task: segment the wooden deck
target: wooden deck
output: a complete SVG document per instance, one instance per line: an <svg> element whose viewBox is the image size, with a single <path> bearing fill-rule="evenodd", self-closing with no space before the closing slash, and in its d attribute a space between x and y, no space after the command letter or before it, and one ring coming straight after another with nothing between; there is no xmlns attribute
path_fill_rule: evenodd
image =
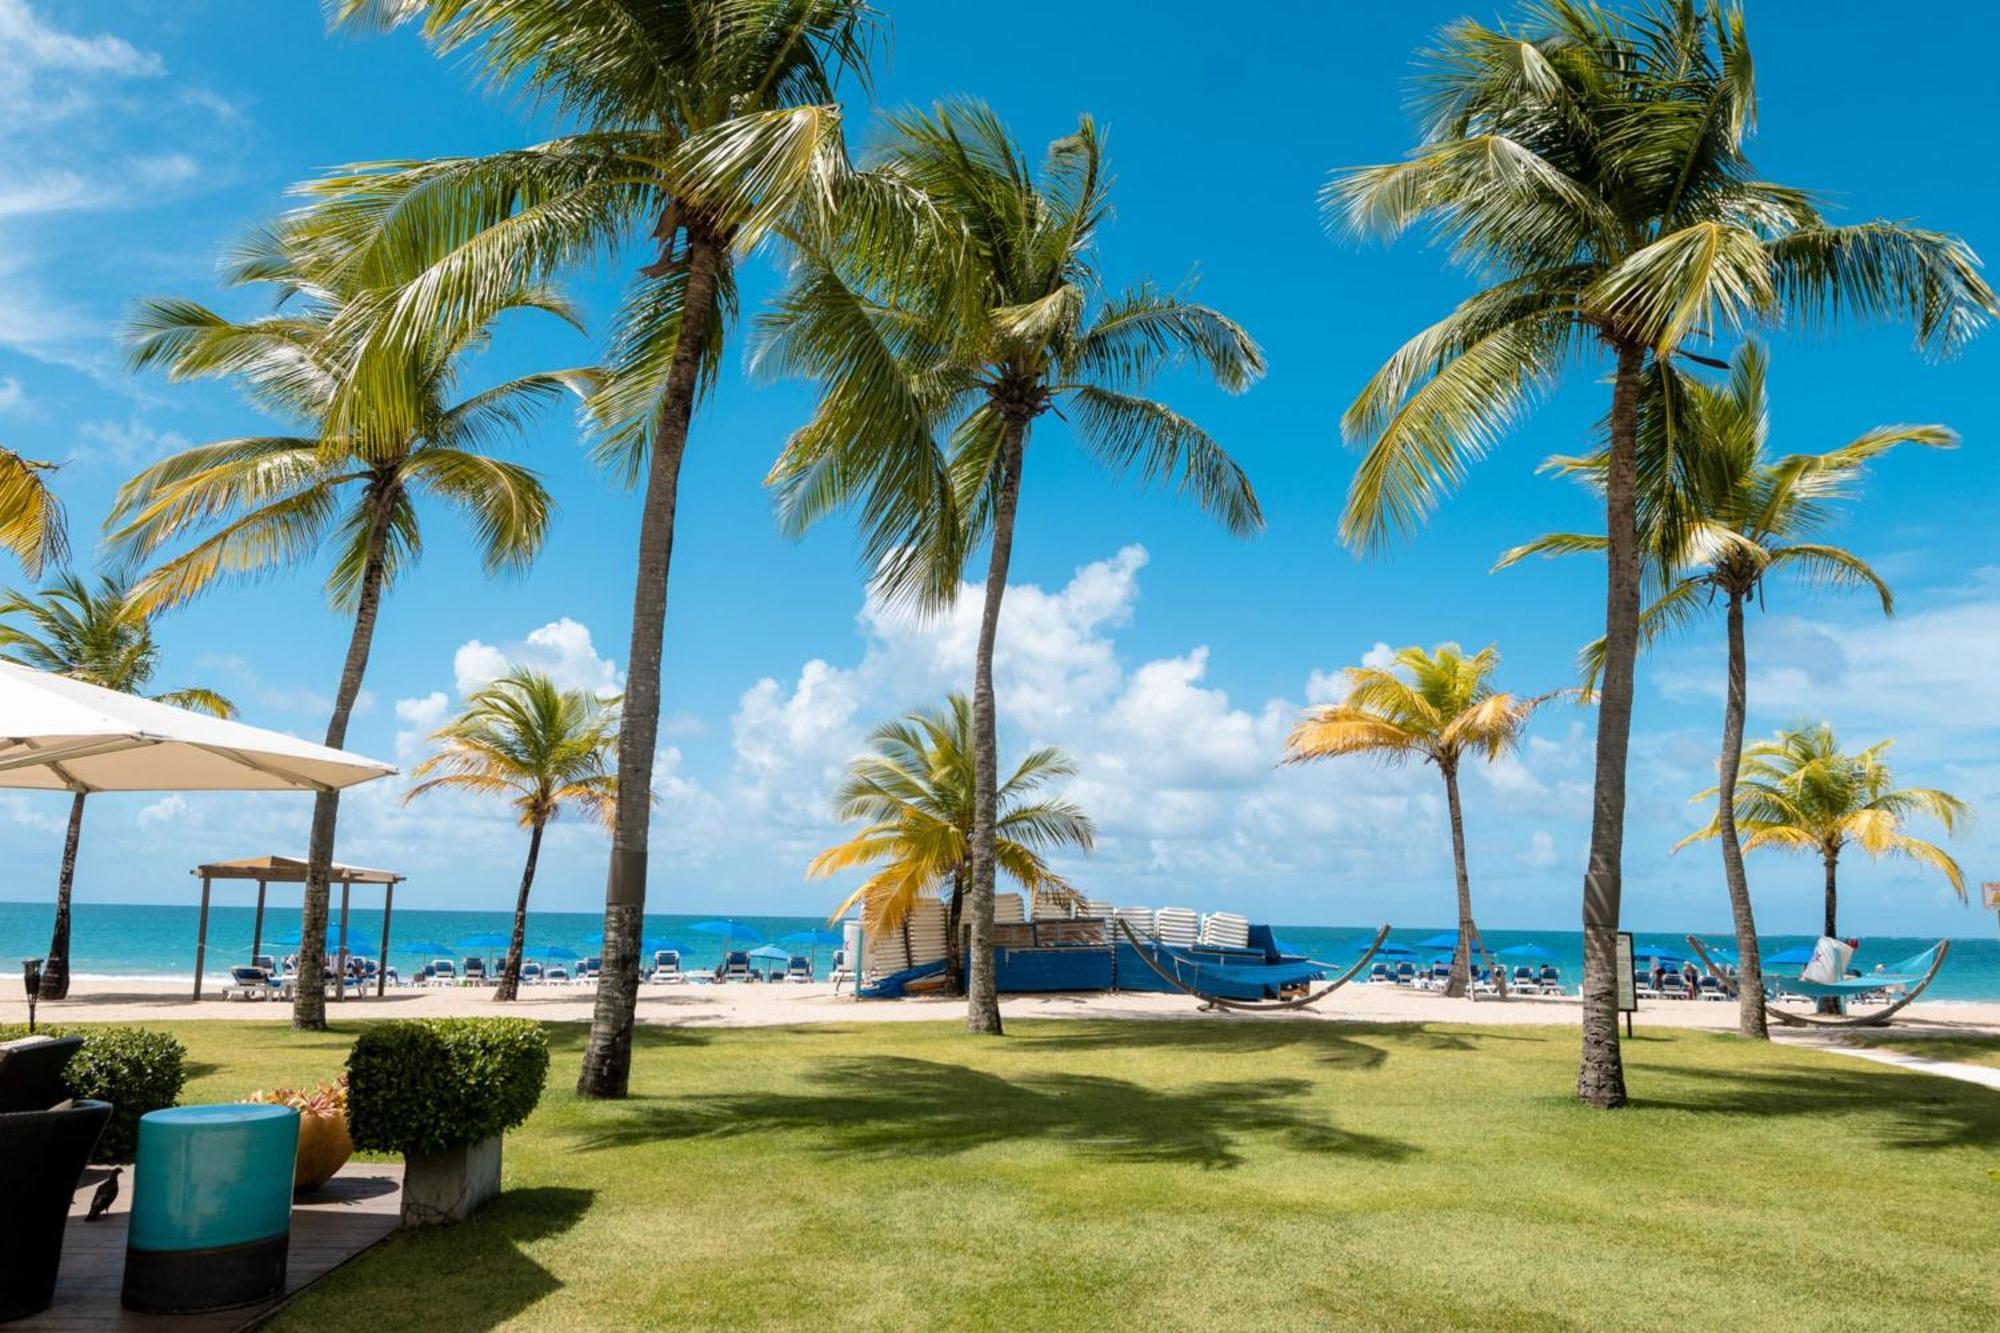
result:
<svg viewBox="0 0 2000 1333"><path fill-rule="evenodd" d="M106 1169L89 1168L75 1195L55 1299L48 1310L8 1326L9 1332L90 1333L107 1330L189 1333L227 1333L253 1327L300 1290L392 1233L398 1226L402 1164L349 1164L322 1190L294 1202L285 1297L262 1305L196 1315L161 1316L140 1314L122 1309L120 1297L129 1215L129 1175L120 1181L125 1187L111 1211L94 1223L84 1220L90 1198Z"/></svg>

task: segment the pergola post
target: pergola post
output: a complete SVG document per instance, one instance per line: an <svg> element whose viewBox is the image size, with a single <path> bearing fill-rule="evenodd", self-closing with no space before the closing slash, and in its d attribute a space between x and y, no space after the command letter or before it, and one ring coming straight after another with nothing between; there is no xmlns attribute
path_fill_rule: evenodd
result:
<svg viewBox="0 0 2000 1333"><path fill-rule="evenodd" d="M338 953L338 966L336 974L336 1002L344 1001L348 950L350 898L352 883L351 879L343 878Z"/></svg>
<svg viewBox="0 0 2000 1333"><path fill-rule="evenodd" d="M381 949L378 959L378 978L377 995L380 999L385 993L391 934L391 919L393 904L394 881L392 880L385 885L384 920L383 918Z"/></svg>
<svg viewBox="0 0 2000 1333"><path fill-rule="evenodd" d="M197 1003L201 1000L205 955L206 937L209 916L211 881L209 875L203 874L201 878L201 898L198 923L198 933L192 1001Z"/></svg>
<svg viewBox="0 0 2000 1333"><path fill-rule="evenodd" d="M267 881L260 877L257 881L258 888L255 919L253 929L253 943L249 962L253 967L261 953L262 930L265 916Z"/></svg>

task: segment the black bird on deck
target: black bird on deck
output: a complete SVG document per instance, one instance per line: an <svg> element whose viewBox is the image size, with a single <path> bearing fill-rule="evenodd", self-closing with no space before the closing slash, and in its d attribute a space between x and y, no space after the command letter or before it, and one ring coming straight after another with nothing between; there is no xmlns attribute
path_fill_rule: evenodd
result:
<svg viewBox="0 0 2000 1333"><path fill-rule="evenodd" d="M85 1221L97 1221L112 1205L117 1200L119 1189L119 1178L123 1168L113 1168L111 1174L98 1185L93 1195Z"/></svg>

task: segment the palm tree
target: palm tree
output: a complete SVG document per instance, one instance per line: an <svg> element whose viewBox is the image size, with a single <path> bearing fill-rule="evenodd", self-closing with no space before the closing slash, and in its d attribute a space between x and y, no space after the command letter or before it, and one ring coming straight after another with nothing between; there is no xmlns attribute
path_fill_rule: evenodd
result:
<svg viewBox="0 0 2000 1333"><path fill-rule="evenodd" d="M47 483L45 474L54 470L55 464L25 458L12 450L0 446L0 548L14 554L30 577L39 577L48 565L62 561L67 551L66 530L62 506Z"/></svg>
<svg viewBox="0 0 2000 1333"><path fill-rule="evenodd" d="M522 570L540 549L553 505L536 473L490 454L492 443L525 427L537 409L568 391L586 393L595 381L587 370L526 374L454 401L465 355L483 348L502 314L536 308L575 322L566 305L544 288L497 287L476 304L440 317L427 338L409 348L375 343L371 332L400 289L357 287L347 256L290 234L260 238L247 247L232 273L234 281L271 284L282 302L275 315L233 322L191 301L162 300L146 303L132 330L136 366L162 365L173 380L227 375L245 384L257 404L288 417L313 434L242 437L195 446L143 470L120 489L109 521L113 542L134 558L150 558L184 537L201 537L139 580L131 595L147 611L186 601L226 576L260 576L331 554L326 590L333 607L353 615L349 644L324 741L340 748L364 677L383 595L422 553L419 498L441 502L464 518L490 572ZM310 836L293 1026L316 1031L326 1023L321 975L338 793L316 795ZM362 380L382 385L383 412L341 424L334 401Z"/></svg>
<svg viewBox="0 0 2000 1333"><path fill-rule="evenodd" d="M1035 422L1065 407L1078 444L1106 466L1180 488L1239 535L1261 528L1262 514L1245 474L1197 424L1144 394L1162 369L1193 361L1229 392L1246 389L1265 369L1261 352L1241 326L1211 308L1145 283L1105 299L1098 276L1097 228L1109 210L1109 184L1096 125L1088 118L1051 146L1039 178L990 109L968 101L892 116L875 177L907 186L929 209L907 212L915 227L942 234L885 253L872 233L819 250L801 246L792 284L764 323L760 359L770 370L817 379L824 389L813 419L792 437L773 471L785 524L796 532L844 504L859 505L868 562L884 592L935 608L954 598L966 553L982 537L990 539L971 700L975 771L967 892L970 919L969 1029L1000 1033L991 944L999 791L992 664L1014 537L1024 456Z"/></svg>
<svg viewBox="0 0 2000 1333"><path fill-rule="evenodd" d="M878 866L833 912L831 921L860 906L869 932L902 930L913 907L949 892L948 957L955 984L960 981L958 943L970 866L976 772L971 706L965 695L953 693L943 709L918 710L878 728L869 739L874 752L855 759L833 798L838 819L868 821L852 838L817 855L808 867L808 877L826 877L857 866ZM1030 753L998 789L995 853L998 868L1031 895L1074 896L1070 884L1047 865L1043 852L1060 846L1090 852L1095 838L1094 822L1071 802L1037 794L1048 782L1075 774L1073 759L1059 749L1045 746Z"/></svg>
<svg viewBox="0 0 2000 1333"><path fill-rule="evenodd" d="M1403 345L1366 385L1344 416L1345 434L1367 447L1350 489L1341 531L1347 544L1369 550L1417 527L1464 474L1567 369L1611 363L1604 478L1608 580L1591 843L1582 899L1586 965L1578 1097L1596 1107L1620 1107L1626 1099L1616 1025L1614 945L1620 906L1625 784L1640 606L1640 555L1636 522L1640 401L1648 366L1697 357L1690 344L1770 322L1829 323L1841 316L1911 319L1923 349L1953 353L1997 308L1970 249L1957 238L1891 221L1833 226L1808 192L1757 179L1743 147L1756 112L1753 64L1740 5L1651 0L1625 15L1583 0L1543 0L1517 28L1459 20L1444 31L1416 88L1422 139L1403 162L1340 171L1325 194L1330 215L1355 230L1393 235L1426 221L1467 267L1496 281Z"/></svg>
<svg viewBox="0 0 2000 1333"><path fill-rule="evenodd" d="M1494 645L1468 656L1456 643L1443 643L1428 652L1414 645L1397 651L1394 668L1352 667L1345 669L1346 689L1342 701L1311 710L1287 738L1284 763L1292 764L1351 755L1368 755L1395 764L1418 760L1436 765L1445 785L1456 877L1458 930L1447 994L1461 997L1468 987L1471 943L1477 936L1471 901L1459 783L1460 766L1467 753L1494 760L1514 749L1529 717L1550 695L1523 698L1495 691L1490 679L1500 660Z"/></svg>
<svg viewBox="0 0 2000 1333"><path fill-rule="evenodd" d="M516 906L509 949L494 999L507 1002L517 998L528 905L545 827L572 803L610 828L615 818L617 778L606 765L616 748L616 709L586 690L562 690L546 673L516 668L471 696L461 714L429 737L438 748L412 771L419 782L404 794L405 803L431 791L446 790L507 798L530 835Z"/></svg>
<svg viewBox="0 0 2000 1333"><path fill-rule="evenodd" d="M107 689L138 694L150 683L158 664L158 649L148 617L134 602L124 580L101 575L95 588L79 574L67 571L37 593L10 589L0 601L0 660L59 674ZM59 875L52 937L41 975L39 999L59 1000L68 994L72 892L87 790L73 792ZM189 688L151 694L158 701L224 718L235 716L235 705L217 692L204 688Z"/></svg>
<svg viewBox="0 0 2000 1333"><path fill-rule="evenodd" d="M844 72L864 78L875 22L862 0L402 0L328 0L335 22L382 28L416 20L439 53L469 52L493 82L520 86L537 102L582 123L578 132L516 151L416 164L384 163L320 182L316 223L371 256L424 255L427 276L382 328L390 342L418 337L432 307L470 301L493 284L532 280L632 245L653 256L635 275L618 316L609 377L594 405L603 427L600 455L644 488L618 769L624 777L607 884L603 975L577 1090L587 1097L623 1097L627 1088L646 885L651 778L660 706L660 670L680 471L694 407L716 376L735 302L736 259L803 205L829 203L845 167L835 87Z"/></svg>
<svg viewBox="0 0 2000 1333"><path fill-rule="evenodd" d="M1649 604L1640 617L1641 645L1703 614L1720 594L1726 608L1728 667L1717 795L1718 832L1739 960L1739 1030L1754 1039L1768 1037L1757 933L1734 813L1736 775L1741 760L1747 701L1746 605L1763 600L1766 576L1777 571L1836 588L1873 588L1886 615L1894 612L1891 590L1866 562L1843 548L1806 540L1828 523L1830 502L1849 495L1868 461L1900 443L1951 448L1957 437L1943 426L1881 426L1826 454L1767 455L1766 355L1751 341L1738 351L1725 387L1682 376L1671 364L1655 367L1642 402L1637 525ZM1557 555L1604 550L1602 536L1559 532L1504 553L1500 568L1533 554ZM1547 466L1602 492L1605 462L1602 452L1583 459L1553 458ZM1602 653L1601 640L1585 650L1585 670L1592 684ZM1681 423L1670 451L1664 424L1670 414Z"/></svg>
<svg viewBox="0 0 2000 1333"><path fill-rule="evenodd" d="M1951 794L1931 788L1898 788L1884 757L1895 742L1886 739L1852 756L1842 752L1831 725L1823 722L1780 732L1772 739L1748 746L1743 755L1733 811L1746 850L1768 847L1820 855L1824 870L1824 936L1837 938L1837 866L1842 851L1850 844L1858 845L1874 859L1897 854L1942 872L1962 900L1966 895L1962 869L1944 849L1903 832L1908 819L1919 814L1933 818L1950 834L1970 818L1970 806ZM1721 836L1721 821L1716 818L1677 845ZM1697 794L1697 802L1716 798L1719 787Z"/></svg>

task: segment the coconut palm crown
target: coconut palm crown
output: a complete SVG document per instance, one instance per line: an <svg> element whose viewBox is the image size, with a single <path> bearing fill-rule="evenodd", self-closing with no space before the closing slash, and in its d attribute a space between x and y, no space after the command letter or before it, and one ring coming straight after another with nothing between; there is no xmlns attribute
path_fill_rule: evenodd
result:
<svg viewBox="0 0 2000 1333"><path fill-rule="evenodd" d="M971 707L966 695L952 694L943 709L922 709L879 727L870 737L871 752L856 759L833 796L838 819L866 821L854 837L817 855L808 867L808 877L825 877L860 866L875 867L831 915L836 919L859 907L870 932L898 930L916 904L949 895L951 953L954 958L969 869L974 783ZM1050 867L1044 854L1058 847L1090 852L1096 835L1093 822L1073 802L1041 794L1048 783L1074 775L1074 761L1061 750L1045 746L1028 753L1000 787L995 846L998 870L1032 895L1074 896L1070 883Z"/></svg>
<svg viewBox="0 0 2000 1333"><path fill-rule="evenodd" d="M1771 739L1746 747L1737 789L1736 817L1746 851L1766 847L1820 856L1825 872L1823 932L1837 938L1837 865L1845 848L1857 845L1872 858L1899 856L1940 872L1962 899L1966 893L1963 869L1942 847L1904 832L1911 818L1929 817L1951 834L1970 821L1971 807L1961 799L1939 789L1897 786L1885 756L1895 743L1887 739L1852 755L1843 751L1831 725L1823 722L1782 731ZM1716 836L1717 826L1713 820L1676 847ZM1713 787L1693 798L1702 802L1716 796Z"/></svg>

